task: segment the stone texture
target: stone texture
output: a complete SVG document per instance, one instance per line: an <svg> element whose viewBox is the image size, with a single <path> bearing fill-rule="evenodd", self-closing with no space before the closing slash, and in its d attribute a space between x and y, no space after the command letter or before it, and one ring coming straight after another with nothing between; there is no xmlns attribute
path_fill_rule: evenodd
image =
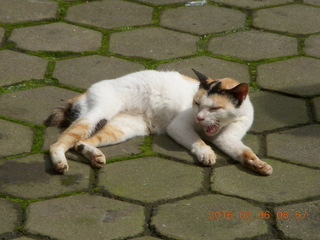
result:
<svg viewBox="0 0 320 240"><path fill-rule="evenodd" d="M27 122L30 122L36 124L42 124L44 120L48 117L52 110L60 105L65 101L79 94L78 93L63 89L55 87L40 87L42 88L37 88L23 91L8 93L0 95L0 111L2 115Z"/></svg>
<svg viewBox="0 0 320 240"><path fill-rule="evenodd" d="M214 2L219 3L245 8L253 8L264 7L281 4L284 3L289 3L294 1L292 0L252 0L214 0Z"/></svg>
<svg viewBox="0 0 320 240"><path fill-rule="evenodd" d="M88 88L94 83L102 80L109 79L117 78L135 71L143 70L144 66L140 64L131 62L113 57L107 57L96 55L92 55L94 56L89 56L58 61L57 62L53 73L53 77L58 79L60 83L83 88Z"/></svg>
<svg viewBox="0 0 320 240"><path fill-rule="evenodd" d="M313 5L320 6L320 2L317 0L304 0L304 3L307 4L312 4Z"/></svg>
<svg viewBox="0 0 320 240"><path fill-rule="evenodd" d="M50 158L46 155L40 154L37 154L17 159L12 159L0 162L0 185L1 193L3 193L22 198L32 199L50 197L72 192L85 191L89 188L90 169L89 165L69 161L70 170L63 175L57 174L54 170Z"/></svg>
<svg viewBox="0 0 320 240"><path fill-rule="evenodd" d="M189 1L183 0L160 0L162 1L156 0L134 0L134 1L146 3L149 3L157 5L164 5L171 4L184 3Z"/></svg>
<svg viewBox="0 0 320 240"><path fill-rule="evenodd" d="M172 199L190 194L198 191L201 187L201 183L203 179L202 172L202 168L180 164L175 162L154 157L149 157L138 159L113 163L102 169L99 177L99 181L98 185L102 187L109 192L115 195L145 202L154 202L159 200ZM179 181L174 181L174 179L179 179Z"/></svg>
<svg viewBox="0 0 320 240"><path fill-rule="evenodd" d="M150 236L146 236L144 237L135 238L132 240L161 240L159 238L149 237Z"/></svg>
<svg viewBox="0 0 320 240"><path fill-rule="evenodd" d="M47 24L35 26L14 29L9 39L10 40L16 42L18 48L21 48L25 50L36 51L66 51L77 52L97 50L101 47L102 34L99 32L84 28L69 24L63 23L53 23L51 24Z"/></svg>
<svg viewBox="0 0 320 240"><path fill-rule="evenodd" d="M38 80L43 79L46 71L47 64L47 60L42 58L25 54L7 50L2 50L0 53L0 85L7 85L29 80Z"/></svg>
<svg viewBox="0 0 320 240"><path fill-rule="evenodd" d="M0 28L0 46L1 44L1 43L5 33L5 29L4 28Z"/></svg>
<svg viewBox="0 0 320 240"><path fill-rule="evenodd" d="M200 166L204 166L200 163L199 163L195 156L192 155L190 151L184 148L178 144L173 141L169 136L163 135L158 135L160 136L155 136L153 137L153 141L152 150L155 152L168 157L182 161L186 161L187 162L196 164ZM226 156L219 150L213 146L212 147L217 155L217 161L215 165L215 167L223 166L229 164L228 157Z"/></svg>
<svg viewBox="0 0 320 240"><path fill-rule="evenodd" d="M283 56L297 55L297 40L293 38L265 32L252 30L212 38L210 41L208 46L208 50L215 54L230 56L250 61L257 60L280 57Z"/></svg>
<svg viewBox="0 0 320 240"><path fill-rule="evenodd" d="M294 94L302 96L319 94L320 92L319 77L316 77L320 75L320 60L311 58L301 57L260 65L257 68L257 82L260 87L287 93Z"/></svg>
<svg viewBox="0 0 320 240"><path fill-rule="evenodd" d="M15 229L15 228L19 223L19 216L20 214L18 210L18 204L15 204L7 200L1 198L0 201L0 223L1 221L0 228L0 235L6 233L10 232L13 233L13 232Z"/></svg>
<svg viewBox="0 0 320 240"><path fill-rule="evenodd" d="M311 56L320 57L320 36L318 35L314 36L311 36L307 39L305 41L305 45L304 49L306 54Z"/></svg>
<svg viewBox="0 0 320 240"><path fill-rule="evenodd" d="M70 7L67 13L66 19L69 21L93 26L101 28L108 28L106 29L121 27L127 27L151 24L153 8L137 4L116 0L106 0L108 1L96 2L91 2L77 5Z"/></svg>
<svg viewBox="0 0 320 240"><path fill-rule="evenodd" d="M33 131L28 127L21 125L16 124L8 121L2 120L0 118L0 158L7 156L20 154L25 153L31 151L33 139Z"/></svg>
<svg viewBox="0 0 320 240"><path fill-rule="evenodd" d="M281 95L267 92L263 91L259 91L254 93L250 94L250 98L254 106L255 114L254 122L251 129L256 132L260 132L268 130L271 130L283 127L297 125L295 124L305 123L309 121L307 113L307 109L306 104L304 100Z"/></svg>
<svg viewBox="0 0 320 240"><path fill-rule="evenodd" d="M249 83L250 79L249 70L247 66L243 64L231 62L219 59L204 56L202 57L198 57L182 60L175 62L164 64L157 67L157 70L166 70L164 71L172 70L177 71L193 78L197 78L191 68L193 68L214 79L229 77L236 79L241 82L245 82Z"/></svg>
<svg viewBox="0 0 320 240"><path fill-rule="evenodd" d="M254 13L253 18L253 26L257 27L262 28L284 32L294 33L299 34L306 34L315 33L320 31L320 9L313 7L296 4L284 6L271 8L259 10Z"/></svg>
<svg viewBox="0 0 320 240"><path fill-rule="evenodd" d="M275 213L280 212L278 216L279 216L286 211L288 212L288 219L280 218L277 219L277 223L281 231L288 237L304 239L315 239L315 240L320 238L320 234L318 230L318 227L320 223L320 201L313 201L309 202L283 206L279 207L275 209Z"/></svg>
<svg viewBox="0 0 320 240"><path fill-rule="evenodd" d="M58 3L53 1L43 0L32 1L28 0L0 0L0 22L3 23L13 24L18 23L32 21L55 19L58 7Z"/></svg>
<svg viewBox="0 0 320 240"><path fill-rule="evenodd" d="M93 239L102 240L107 240L123 238L141 233L143 231L144 219L144 211L143 207L102 197L92 195L82 194L80 195L33 203L27 208L27 220L25 229L31 233L47 235L63 240Z"/></svg>
<svg viewBox="0 0 320 240"><path fill-rule="evenodd" d="M142 152L140 148L140 147L144 142L144 137L137 137L126 141L126 142L110 146L98 148L105 154L106 158L107 156L107 161L111 159L111 161L116 158L120 158L138 154ZM57 141L58 137L60 134L61 130L58 129L53 127L51 127L46 129L44 136L44 141L43 148L44 150L48 150L51 144L55 143ZM89 161L79 154L73 151L69 151L66 155L68 159L70 159L79 162L84 162L90 164Z"/></svg>
<svg viewBox="0 0 320 240"><path fill-rule="evenodd" d="M257 213L263 209L256 207L243 200L219 195L207 195L180 201L175 203L171 203L160 206L156 214L152 219L152 223L160 233L170 238L178 239L199 240L213 239L220 240L231 240L239 238L247 238L268 233L268 228L266 222L260 219L255 218L249 219L239 219L239 211L250 211L254 213ZM207 219L210 215L210 211L223 211L228 212L230 211L234 214L232 219L222 217L219 219ZM246 231L242 231L245 227Z"/></svg>
<svg viewBox="0 0 320 240"><path fill-rule="evenodd" d="M268 156L276 157L287 160L287 161L312 166L320 167L320 157L319 153L320 139L319 140L320 132L320 126L317 124L279 132L271 134L267 136L267 142Z"/></svg>
<svg viewBox="0 0 320 240"><path fill-rule="evenodd" d="M240 165L235 165L214 169L212 180L212 189L215 191L234 196L238 196L262 202L275 203L287 202L288 201L300 200L319 195L320 170L316 170L302 167L273 160L263 159L273 167L273 174L267 177L258 175Z"/></svg>
<svg viewBox="0 0 320 240"><path fill-rule="evenodd" d="M196 52L196 47L197 37L187 34L174 32L174 31L158 28L151 28L139 29L111 34L110 41L110 51L119 54L129 56L149 58L159 60L167 59L191 55Z"/></svg>
<svg viewBox="0 0 320 240"><path fill-rule="evenodd" d="M160 25L174 29L197 34L203 34L220 32L233 30L239 28L244 27L246 19L245 14L239 11L230 9L217 7L210 5L206 5L199 7L185 7L175 8L169 9L164 11L161 16Z"/></svg>
<svg viewBox="0 0 320 240"><path fill-rule="evenodd" d="M317 122L318 120L320 123L320 97L316 98L313 100L313 102L315 108Z"/></svg>

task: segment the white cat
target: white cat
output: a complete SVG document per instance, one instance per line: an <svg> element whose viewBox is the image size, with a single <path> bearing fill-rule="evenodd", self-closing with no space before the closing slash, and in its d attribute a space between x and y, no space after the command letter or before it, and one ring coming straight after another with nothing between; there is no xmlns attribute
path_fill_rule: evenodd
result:
<svg viewBox="0 0 320 240"><path fill-rule="evenodd" d="M234 159L256 172L269 176L272 172L272 167L258 158L249 147L245 146L241 140L253 122L253 108L248 96L248 84L238 82L229 78L213 80L194 70L200 81L174 72L163 72L148 70L130 74L113 80L106 80L96 83L85 93L68 101L65 105L54 110L45 122L49 126L65 127L70 125L60 136L57 142L50 146L50 152L54 167L57 171L62 173L68 170L68 166L65 153L72 147L91 161L94 166L101 167L106 161L105 155L96 147L119 143L133 137L166 132L178 143L191 151L203 165L213 165L216 161L216 156L213 150L202 139L212 143Z"/></svg>

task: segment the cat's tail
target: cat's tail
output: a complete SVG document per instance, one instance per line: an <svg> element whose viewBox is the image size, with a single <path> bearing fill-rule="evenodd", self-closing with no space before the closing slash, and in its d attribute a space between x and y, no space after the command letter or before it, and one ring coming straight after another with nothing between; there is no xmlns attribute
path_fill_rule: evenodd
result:
<svg viewBox="0 0 320 240"><path fill-rule="evenodd" d="M45 126L54 126L60 128L65 128L69 127L71 123L77 119L79 117L81 108L79 104L76 104L79 97L79 96L69 100L65 103L59 107L54 109L52 112L44 122Z"/></svg>

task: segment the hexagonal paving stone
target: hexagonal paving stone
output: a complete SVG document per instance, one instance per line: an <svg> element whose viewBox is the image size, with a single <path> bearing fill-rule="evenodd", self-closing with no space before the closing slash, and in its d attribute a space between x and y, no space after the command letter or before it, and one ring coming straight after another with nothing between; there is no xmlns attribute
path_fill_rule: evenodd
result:
<svg viewBox="0 0 320 240"><path fill-rule="evenodd" d="M1 115L28 122L35 124L42 124L44 120L48 117L52 110L60 105L65 101L79 94L71 91L55 87L41 87L28 90L16 92L8 93L0 95L0 109Z"/></svg>
<svg viewBox="0 0 320 240"><path fill-rule="evenodd" d="M263 202L274 203L278 203L297 200L305 199L310 197L319 196L320 190L319 186L320 176L320 170L316 170L302 167L273 160L263 159L273 167L273 173L269 176L259 176L241 165L240 164L214 169L212 180L212 189L221 193L230 195L234 195Z"/></svg>
<svg viewBox="0 0 320 240"><path fill-rule="evenodd" d="M246 60L257 60L262 59L273 58L282 56L297 55L297 40L294 38L253 30L249 30L251 31L240 32L219 37L215 37L211 39L208 46L208 50L215 54L224 55L230 56Z"/></svg>
<svg viewBox="0 0 320 240"><path fill-rule="evenodd" d="M63 175L60 175L55 172L49 156L41 154L37 154L21 158L2 161L0 163L0 192L18 197L30 199L49 197L68 193L88 190L89 186L90 170L90 166L88 165L69 161L70 170Z"/></svg>
<svg viewBox="0 0 320 240"><path fill-rule="evenodd" d="M320 139L320 125L311 125L307 126L298 128L275 133L271 134L267 136L267 142L268 156L279 157L277 158L285 159L288 161L307 165L320 167L320 157L319 153Z"/></svg>
<svg viewBox="0 0 320 240"><path fill-rule="evenodd" d="M191 68L193 68L199 71L209 77L213 78L213 79L229 77L236 79L239 81L249 83L250 79L248 67L246 65L209 57L204 56L202 57L197 57L183 60L166 64L163 64L157 67L157 70L163 70L167 71L170 70L177 71L193 78L197 78Z"/></svg>
<svg viewBox="0 0 320 240"><path fill-rule="evenodd" d="M273 30L292 33L301 34L308 34L318 32L320 31L320 9L313 7L296 4L284 6L271 8L259 10L254 13L253 18L253 25L257 27Z"/></svg>
<svg viewBox="0 0 320 240"><path fill-rule="evenodd" d="M302 96L320 94L320 87L319 80L318 76L320 76L320 60L311 58L301 57L260 65L257 68L257 82L260 87L264 88L298 95Z"/></svg>
<svg viewBox="0 0 320 240"><path fill-rule="evenodd" d="M210 5L205 5L200 7L183 7L170 9L166 10L162 13L160 21L160 25L179 30L192 33L202 34L227 31L239 28L244 27L246 19L245 14L239 11L225 8L222 8Z"/></svg>
<svg viewBox="0 0 320 240"><path fill-rule="evenodd" d="M0 158L7 156L19 154L31 151L33 140L33 136L34 134L32 130L28 127L3 120L0 119Z"/></svg>
<svg viewBox="0 0 320 240"><path fill-rule="evenodd" d="M172 140L169 136L163 135L158 135L153 137L153 141L152 150L157 153L179 160L197 164L197 165L202 166L193 154L188 150L184 148ZM214 150L217 155L217 163L213 166L217 167L222 166L229 164L228 157L224 155L221 151L216 148L212 146Z"/></svg>
<svg viewBox="0 0 320 240"><path fill-rule="evenodd" d="M320 222L320 201L311 201L313 202L300 203L291 205L283 206L276 208L275 211L277 215L277 224L279 228L287 237L303 239L319 239L320 237L319 229L318 229ZM289 215L283 215L287 213Z"/></svg>
<svg viewBox="0 0 320 240"><path fill-rule="evenodd" d="M312 36L305 40L305 45L304 49L307 55L313 56L320 57L320 35L316 35L318 36Z"/></svg>
<svg viewBox="0 0 320 240"><path fill-rule="evenodd" d="M267 233L268 231L268 226L265 221L257 218L246 219L242 219L238 216L240 211L250 211L253 213L257 213L263 209L252 205L245 201L240 199L217 195L208 195L206 196L202 196L167 204L160 206L156 214L152 219L152 223L160 233L171 238L179 239L198 240L216 239L217 240L231 240L239 238L248 238ZM209 219L211 214L210 211L220 211L220 219ZM228 212L233 214L227 215Z"/></svg>
<svg viewBox="0 0 320 240"><path fill-rule="evenodd" d="M42 20L55 19L58 7L58 3L53 1L39 0L35 1L25 0L2 0L0 3L0 23L7 23L11 24L30 21L37 21Z"/></svg>
<svg viewBox="0 0 320 240"><path fill-rule="evenodd" d="M40 234L63 240L89 239L106 240L125 238L129 236L136 235L143 231L144 219L144 211L143 207L94 195L81 194L76 196L67 197L38 202L30 204L27 210L27 219L25 229L29 232L36 234Z"/></svg>
<svg viewBox="0 0 320 240"><path fill-rule="evenodd" d="M113 57L107 57L95 55L93 56L89 56L58 61L57 62L53 73L53 77L58 79L61 83L75 86L83 88L88 88L94 83L106 79L111 79L123 76L131 72L139 71L144 69L143 65L120 59Z"/></svg>
<svg viewBox="0 0 320 240"><path fill-rule="evenodd" d="M315 107L316 117L317 121L320 121L320 97L316 98L313 100L313 102Z"/></svg>
<svg viewBox="0 0 320 240"><path fill-rule="evenodd" d="M102 28L106 28L127 27L134 26L151 24L152 20L152 16L153 8L137 4L116 0L106 0L108 1L86 3L77 5L70 7L67 13L66 20L74 22L83 24L90 25Z"/></svg>
<svg viewBox="0 0 320 240"><path fill-rule="evenodd" d="M296 124L305 123L309 121L307 112L307 108L306 104L304 100L281 95L266 92L262 91L258 91L249 95L253 104L255 112L254 117L254 122L251 130L258 132L289 126L296 125Z"/></svg>
<svg viewBox="0 0 320 240"><path fill-rule="evenodd" d="M148 157L145 158L130 160L109 164L104 168L102 168L99 177L99 181L98 185L115 195L145 202L152 202L167 199L171 199L184 196L195 192L202 188L202 184L203 179L202 168L183 164L155 157ZM177 179L180 181L173 181Z"/></svg>
<svg viewBox="0 0 320 240"><path fill-rule="evenodd" d="M197 49L196 44L198 38L189 34L179 33L165 29L157 28L152 27L152 28L139 29L135 30L127 31L116 33L111 34L110 41L110 51L118 54L156 59L157 60L167 59L191 55L195 53ZM167 46L164 49L163 46Z"/></svg>
<svg viewBox="0 0 320 240"><path fill-rule="evenodd" d="M28 80L36 80L43 79L46 71L48 61L39 57L28 55L21 53L16 52L7 50L2 50L0 53L0 79L1 85L8 85Z"/></svg>
<svg viewBox="0 0 320 240"><path fill-rule="evenodd" d="M1 221L0 228L0 235L6 233L13 233L15 229L15 228L19 223L19 215L22 213L19 213L18 208L19 207L18 204L16 204L7 200L3 199L0 199L0 223Z"/></svg>
<svg viewBox="0 0 320 240"><path fill-rule="evenodd" d="M144 137L138 137L131 139L123 143L118 144L99 148L105 155L107 159L107 163L109 159L114 160L112 159L118 158L127 157L131 155L136 155L142 152L143 151L139 148L144 142ZM48 150L51 144L55 143L57 140L59 135L62 130L52 127L50 127L46 129L44 136L44 141L43 148L44 150ZM67 159L70 159L79 162L84 162L89 163L89 160L88 160L79 154L73 151L70 151L66 153Z"/></svg>
<svg viewBox="0 0 320 240"><path fill-rule="evenodd" d="M273 5L277 5L283 3L287 3L295 1L293 0L253 0L214 0L214 2L226 4L240 7L247 8L253 8L264 7Z"/></svg>
<svg viewBox="0 0 320 240"><path fill-rule="evenodd" d="M100 48L101 44L102 37L102 33L92 30L65 23L53 23L51 24L47 24L35 26L21 28L17 28L13 30L9 40L16 42L18 48L34 51L68 51L77 52L97 50Z"/></svg>

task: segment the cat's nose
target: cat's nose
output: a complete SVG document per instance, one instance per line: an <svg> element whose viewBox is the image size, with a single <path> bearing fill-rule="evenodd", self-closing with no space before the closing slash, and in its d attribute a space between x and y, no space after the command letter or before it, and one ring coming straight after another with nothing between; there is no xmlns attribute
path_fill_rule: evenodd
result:
<svg viewBox="0 0 320 240"><path fill-rule="evenodd" d="M199 116L196 117L196 118L198 122L200 122L204 121L204 118Z"/></svg>

